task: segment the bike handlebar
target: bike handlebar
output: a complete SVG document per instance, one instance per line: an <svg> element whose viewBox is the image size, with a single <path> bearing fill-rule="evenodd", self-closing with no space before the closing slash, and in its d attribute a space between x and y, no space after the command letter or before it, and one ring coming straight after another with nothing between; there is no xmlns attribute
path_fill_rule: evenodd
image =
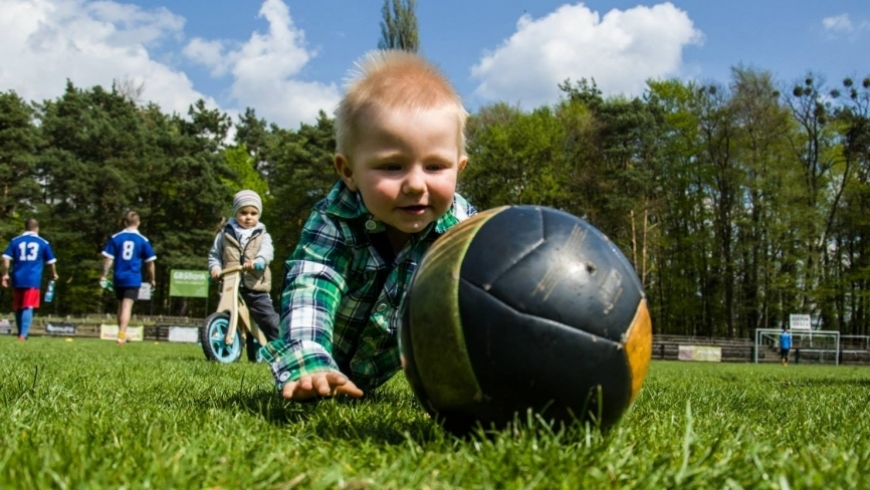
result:
<svg viewBox="0 0 870 490"><path fill-rule="evenodd" d="M226 268L221 271L221 275L223 276L224 275L243 270L243 266L241 265L236 265L238 266L233 266Z"/></svg>

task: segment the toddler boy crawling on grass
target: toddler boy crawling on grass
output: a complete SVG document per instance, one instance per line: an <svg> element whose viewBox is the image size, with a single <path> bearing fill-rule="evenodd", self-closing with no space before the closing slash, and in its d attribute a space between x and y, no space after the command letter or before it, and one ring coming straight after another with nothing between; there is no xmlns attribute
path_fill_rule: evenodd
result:
<svg viewBox="0 0 870 490"><path fill-rule="evenodd" d="M323 200L317 203L305 225L298 246L287 261L280 321L280 338L261 348L284 398L298 400L341 394L358 397L384 383L402 368L398 342L399 306L419 263L434 241L450 228L477 211L455 192L458 175L467 163L464 133L467 114L456 91L438 69L419 55L405 51L389 50L370 53L358 64L360 71L352 80L336 112L336 151L333 162L340 178Z"/></svg>

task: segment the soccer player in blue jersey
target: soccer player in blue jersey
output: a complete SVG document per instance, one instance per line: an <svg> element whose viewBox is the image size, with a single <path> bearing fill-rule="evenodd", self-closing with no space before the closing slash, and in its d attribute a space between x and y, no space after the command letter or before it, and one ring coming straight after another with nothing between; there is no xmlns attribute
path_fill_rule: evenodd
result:
<svg viewBox="0 0 870 490"><path fill-rule="evenodd" d="M792 344L792 336L785 326L783 326L779 339L781 360L781 364L784 366L788 366L788 360L789 352L791 348Z"/></svg>
<svg viewBox="0 0 870 490"><path fill-rule="evenodd" d="M40 307L40 290L43 268L43 264L48 264L50 269L53 281L58 279L55 266L56 260L50 245L46 240L38 236L39 226L37 219L30 218L25 221L25 232L11 240L2 256L3 268L2 287L8 288L11 282L13 289L13 308L20 341L27 340L33 316L33 309ZM10 277L10 262L12 273Z"/></svg>
<svg viewBox="0 0 870 490"><path fill-rule="evenodd" d="M125 229L112 236L102 252L105 257L102 275L100 279L101 286L105 284L108 273L114 261L113 285L118 303L118 318L119 330L117 340L118 344L125 344L127 328L132 315L132 309L142 283L142 264L147 264L148 274L152 290L156 285L154 262L157 258L147 238L140 234L138 230L140 222L139 214L134 211L128 211L124 217Z"/></svg>

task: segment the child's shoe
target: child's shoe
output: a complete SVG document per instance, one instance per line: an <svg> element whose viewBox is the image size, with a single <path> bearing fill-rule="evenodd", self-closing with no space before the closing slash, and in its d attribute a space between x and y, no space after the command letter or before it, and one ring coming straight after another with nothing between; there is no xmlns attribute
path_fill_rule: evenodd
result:
<svg viewBox="0 0 870 490"><path fill-rule="evenodd" d="M117 344L122 345L127 343L126 336L126 332L119 332L118 335L117 340Z"/></svg>
<svg viewBox="0 0 870 490"><path fill-rule="evenodd" d="M22 341L26 341L26 337L25 337L21 335L19 335L18 338L18 340L24 342Z"/></svg>

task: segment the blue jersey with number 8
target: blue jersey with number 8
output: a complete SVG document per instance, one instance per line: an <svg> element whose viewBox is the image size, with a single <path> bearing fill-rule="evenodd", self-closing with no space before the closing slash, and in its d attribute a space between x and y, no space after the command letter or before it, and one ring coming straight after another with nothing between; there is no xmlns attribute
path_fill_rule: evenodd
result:
<svg viewBox="0 0 870 490"><path fill-rule="evenodd" d="M57 261L48 242L33 232L26 232L11 240L3 254L3 258L11 261L12 265L11 277L13 288L40 288L41 280L43 269L43 264L50 264Z"/></svg>
<svg viewBox="0 0 870 490"><path fill-rule="evenodd" d="M134 230L124 230L112 236L103 250L103 255L114 260L113 287L118 288L137 288L141 286L142 280L142 263L153 261L157 258L147 238Z"/></svg>

